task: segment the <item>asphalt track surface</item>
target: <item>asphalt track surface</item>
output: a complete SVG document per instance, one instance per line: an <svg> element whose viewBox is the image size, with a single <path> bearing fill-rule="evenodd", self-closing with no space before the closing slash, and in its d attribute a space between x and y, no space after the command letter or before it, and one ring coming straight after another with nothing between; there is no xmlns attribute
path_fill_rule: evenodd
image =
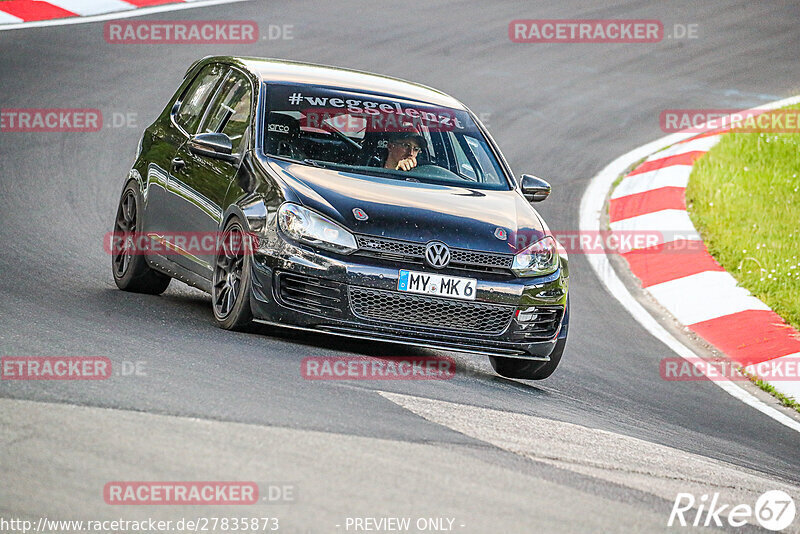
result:
<svg viewBox="0 0 800 534"><path fill-rule="evenodd" d="M159 298L117 291L101 239L111 228L117 201L141 132L167 102L189 64L205 54L227 54L285 58L367 70L421 82L454 95L483 117L516 173L531 172L552 181L553 195L538 208L553 230L577 229L579 201L590 177L618 155L660 136L659 111L672 108L747 108L798 93L799 6L781 2L613 2L591 7L575 1L523 5L518 2L256 2L162 13L152 19L255 19L264 35L269 24L293 24L293 40L263 40L253 45L117 45L103 41L103 22L0 32L0 103L3 108L98 108L109 122L114 114L133 113L138 123L91 133L0 133L0 354L24 356L108 356L114 362L145 361L146 375L93 382L0 382L4 436L0 443L5 484L0 490L0 514L35 517L50 510L63 516L92 518L118 511L99 498L105 480L224 480L226 476L262 481L291 481L304 498L276 509L287 518L283 531L342 532L347 515L457 515L463 532L530 530L654 530L665 525L672 503L667 493L551 463L495 441L479 423L517 414L538 425L549 420L614 433L745 470L777 485L800 486L799 434L745 405L709 382L667 382L660 379L658 361L673 354L638 325L605 290L581 255L571 255L571 329L564 361L553 377L537 384L496 377L485 358L452 352L462 371L449 381L317 382L300 377L300 360L307 356L432 354L428 351L260 328L251 333L231 333L213 327L209 297L176 282ZM517 18L661 19L669 34L673 24L698 24L698 38L647 44L513 44L507 37L508 22ZM606 458L623 453L622 442L591 439L580 445ZM459 424L441 414L452 408L453 419L477 409L476 419ZM536 449L536 434L520 436ZM183 427L204 427L201 438Z"/></svg>

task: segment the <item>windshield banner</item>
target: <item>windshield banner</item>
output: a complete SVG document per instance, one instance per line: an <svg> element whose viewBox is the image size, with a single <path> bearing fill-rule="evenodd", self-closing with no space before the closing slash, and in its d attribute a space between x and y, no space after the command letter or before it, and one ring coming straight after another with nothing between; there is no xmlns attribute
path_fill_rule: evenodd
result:
<svg viewBox="0 0 800 534"><path fill-rule="evenodd" d="M301 127L325 129L331 126L344 133L365 131L380 132L438 131L442 132L451 131L463 132L471 129L472 121L464 111L427 105L417 102L381 99L337 91L326 91L313 88L293 86L279 86L270 88L270 110L275 111L298 111L301 115L300 119Z"/></svg>

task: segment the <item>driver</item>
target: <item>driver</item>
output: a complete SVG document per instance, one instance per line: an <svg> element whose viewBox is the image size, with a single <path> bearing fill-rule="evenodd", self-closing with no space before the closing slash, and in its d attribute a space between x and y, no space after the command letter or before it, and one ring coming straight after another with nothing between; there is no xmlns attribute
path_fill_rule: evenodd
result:
<svg viewBox="0 0 800 534"><path fill-rule="evenodd" d="M387 169L409 171L417 166L417 156L427 145L426 139L415 129L411 128L407 130L399 132L391 136L387 145L388 153L384 166Z"/></svg>

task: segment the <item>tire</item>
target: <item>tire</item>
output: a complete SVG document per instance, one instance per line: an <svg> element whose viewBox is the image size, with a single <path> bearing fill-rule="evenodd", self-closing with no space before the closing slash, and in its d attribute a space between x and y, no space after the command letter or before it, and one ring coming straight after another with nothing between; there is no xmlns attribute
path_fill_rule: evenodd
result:
<svg viewBox="0 0 800 534"><path fill-rule="evenodd" d="M534 361L515 358L489 356L490 362L495 372L504 377L519 379L540 380L545 379L552 375L558 366L562 357L567 341L566 335L563 339L558 339L548 362ZM565 317L568 322L569 316L569 300L566 306Z"/></svg>
<svg viewBox="0 0 800 534"><path fill-rule="evenodd" d="M129 182L124 189L120 199L114 225L114 245L111 250L112 260L112 273L117 287L122 290L132 292L156 295L163 293L172 281L170 277L154 270L148 264L143 253L134 253L131 240L141 229L141 203L136 182ZM123 244L118 250L116 246L118 235Z"/></svg>
<svg viewBox="0 0 800 534"><path fill-rule="evenodd" d="M497 374L507 378L537 380L547 379L555 371L559 364L566 344L566 338L558 340L548 362L535 361L516 358L489 356L490 363Z"/></svg>
<svg viewBox="0 0 800 534"><path fill-rule="evenodd" d="M226 225L219 243L215 256L212 281L212 306L215 320L219 327L229 330L243 330L252 322L252 311L250 305L251 283L251 271L250 267L251 255L245 251L252 249L242 246L247 236L240 221L234 217Z"/></svg>

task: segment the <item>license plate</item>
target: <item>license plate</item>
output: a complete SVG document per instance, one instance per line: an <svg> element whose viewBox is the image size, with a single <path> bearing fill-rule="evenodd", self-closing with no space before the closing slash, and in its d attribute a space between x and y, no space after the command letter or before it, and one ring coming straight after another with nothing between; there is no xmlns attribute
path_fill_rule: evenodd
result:
<svg viewBox="0 0 800 534"><path fill-rule="evenodd" d="M476 295L476 279L447 276L429 273L399 270L398 291L466 300L475 300Z"/></svg>

